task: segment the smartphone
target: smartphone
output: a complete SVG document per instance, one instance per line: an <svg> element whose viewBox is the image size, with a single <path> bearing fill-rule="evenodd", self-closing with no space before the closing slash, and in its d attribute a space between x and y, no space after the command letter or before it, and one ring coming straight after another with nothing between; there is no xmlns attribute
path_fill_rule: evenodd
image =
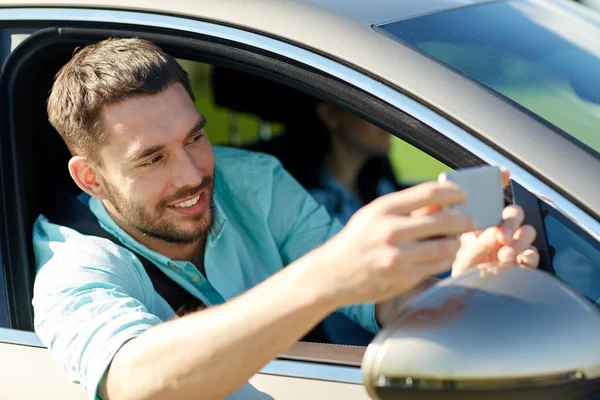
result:
<svg viewBox="0 0 600 400"><path fill-rule="evenodd" d="M502 183L502 173L500 168L491 166L482 166L441 173L438 178L439 183L450 181L459 185L467 194L467 202L463 204L449 207L448 208L457 210L470 216L475 220L477 231L491 227L500 225L502 221L502 213L504 206L504 193Z"/></svg>

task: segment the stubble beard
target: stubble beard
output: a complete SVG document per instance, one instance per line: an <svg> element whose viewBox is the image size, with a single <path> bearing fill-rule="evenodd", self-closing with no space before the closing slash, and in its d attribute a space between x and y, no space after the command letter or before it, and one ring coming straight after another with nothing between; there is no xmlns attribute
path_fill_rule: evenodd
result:
<svg viewBox="0 0 600 400"><path fill-rule="evenodd" d="M209 207L201 213L193 217L186 217L193 220L194 224L192 230L184 230L177 227L176 222L171 221L166 218L169 213L167 204L173 204L170 200L165 198L156 206L154 212L149 212L143 207L131 200L126 199L116 188L105 180L104 187L110 204L119 215L120 219L133 229L146 236L174 244L189 244L206 239L214 224L215 212L215 207L213 195L213 177L206 177L199 186L182 190L169 198L172 199L182 199L198 193L204 189L209 198Z"/></svg>

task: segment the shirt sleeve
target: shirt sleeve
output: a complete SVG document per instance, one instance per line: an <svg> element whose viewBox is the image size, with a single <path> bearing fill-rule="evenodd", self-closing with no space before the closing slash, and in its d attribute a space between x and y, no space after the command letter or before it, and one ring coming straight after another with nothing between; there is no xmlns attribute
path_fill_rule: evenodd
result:
<svg viewBox="0 0 600 400"><path fill-rule="evenodd" d="M319 204L280 164L277 160L272 158L272 181L269 217L269 225L274 237L278 244L285 266L323 244L342 229L342 225L338 220L331 217L324 206ZM374 303L367 303L346 306L339 310L351 319L373 333L378 332L379 328L375 318Z"/></svg>
<svg viewBox="0 0 600 400"><path fill-rule="evenodd" d="M41 216L34 226L34 248L38 270L35 282L33 303L35 331L64 369L71 381L81 384L93 400L97 398L97 389L114 356L123 344L163 321L147 310L154 298L148 290L149 278L140 274L133 261L134 256L108 240L82 235L71 229L49 223Z"/></svg>

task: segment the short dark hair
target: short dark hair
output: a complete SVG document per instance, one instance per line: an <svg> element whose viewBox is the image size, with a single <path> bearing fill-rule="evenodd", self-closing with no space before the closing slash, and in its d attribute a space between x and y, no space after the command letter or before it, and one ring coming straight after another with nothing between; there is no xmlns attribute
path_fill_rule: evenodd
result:
<svg viewBox="0 0 600 400"><path fill-rule="evenodd" d="M188 74L177 62L174 58L149 41L136 38L112 38L87 46L76 52L70 61L60 69L56 76L48 101L47 110L50 123L62 137L72 155L81 155L93 162L100 163L97 146L106 143L106 133L101 124L100 114L103 106L116 103L137 96L156 94L163 91L172 84L181 83L194 101L194 99Z"/></svg>

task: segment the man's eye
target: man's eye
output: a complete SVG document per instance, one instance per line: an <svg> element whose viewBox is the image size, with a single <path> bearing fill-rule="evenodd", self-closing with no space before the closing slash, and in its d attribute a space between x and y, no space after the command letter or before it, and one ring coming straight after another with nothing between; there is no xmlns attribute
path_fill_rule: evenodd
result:
<svg viewBox="0 0 600 400"><path fill-rule="evenodd" d="M187 143L194 143L199 141L203 136L204 135L198 135L194 137Z"/></svg>
<svg viewBox="0 0 600 400"><path fill-rule="evenodd" d="M144 163L143 165L146 166L152 165L156 163L162 159L162 156L157 156L153 158Z"/></svg>

